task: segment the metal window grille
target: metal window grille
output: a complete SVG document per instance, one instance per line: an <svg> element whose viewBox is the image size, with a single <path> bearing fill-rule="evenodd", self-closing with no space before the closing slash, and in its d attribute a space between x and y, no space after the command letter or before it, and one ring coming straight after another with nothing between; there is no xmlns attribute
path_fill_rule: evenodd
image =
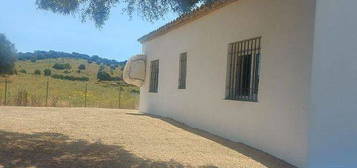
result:
<svg viewBox="0 0 357 168"><path fill-rule="evenodd" d="M155 61L151 61L150 68L151 71L150 76L150 81L149 92L157 93L158 91L158 86L159 70L159 60L153 60Z"/></svg>
<svg viewBox="0 0 357 168"><path fill-rule="evenodd" d="M183 53L180 55L179 70L179 74L178 89L186 89L186 81L187 65L187 53Z"/></svg>
<svg viewBox="0 0 357 168"><path fill-rule="evenodd" d="M261 52L261 37L258 37L229 44L227 75L226 94L226 99L232 100L247 101L257 102L258 100L259 71L259 64Z"/></svg>

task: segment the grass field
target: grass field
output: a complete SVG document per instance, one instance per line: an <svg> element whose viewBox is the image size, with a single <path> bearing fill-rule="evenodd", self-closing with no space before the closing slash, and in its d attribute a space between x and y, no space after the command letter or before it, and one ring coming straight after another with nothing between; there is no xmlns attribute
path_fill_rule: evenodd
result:
<svg viewBox="0 0 357 168"><path fill-rule="evenodd" d="M96 74L100 66L94 63L89 64L86 60L68 59L48 59L34 62L28 61L18 61L16 64L17 71L26 70L28 73L19 73L8 77L7 92L7 105L40 106L46 106L47 84L48 80L48 95L47 106L66 107L84 107L86 102L87 107L120 108L136 108L138 101L139 92L137 87L126 85L121 81L113 82L115 81L99 82L96 79ZM33 72L38 69L42 72L46 68L51 69L52 74L58 74L76 76L84 76L90 79L88 82L74 81L54 79L43 75L34 75ZM73 68L66 73L63 70L56 70L51 67L56 63L70 63ZM5 104L5 78L0 76L0 104ZM122 72L119 68L112 70L107 66L105 66L105 70L113 76L120 76ZM77 71L77 67L81 64L85 64L87 68L79 73ZM85 95L86 89L87 84L87 99Z"/></svg>
<svg viewBox="0 0 357 168"><path fill-rule="evenodd" d="M194 167L201 168L292 168L294 167L272 156L240 143L235 143L202 131L191 128L169 119L142 114L134 110L127 110L88 108L48 108L18 107L0 107L0 167L29 168L190 168Z"/></svg>
<svg viewBox="0 0 357 168"><path fill-rule="evenodd" d="M101 65L99 65L95 63L88 63L88 61L87 60L79 59L61 58L57 58L59 59L51 59L37 60L36 62L26 61L17 61L16 64L16 70L19 71L23 69L27 71L28 75L29 74L35 73L33 72L38 69L42 72L46 69L51 69L52 73L52 74L56 74L69 75L80 77L80 76L84 76L88 77L92 81L96 81L96 75L100 66ZM64 70L56 70L51 67L56 63L68 63L70 64L72 68L71 67L70 73L64 73ZM120 76L122 75L122 71L118 68L111 70L109 66L103 66L105 67L105 71L109 73L113 76ZM84 64L87 68L79 73L75 71L77 71L80 64Z"/></svg>

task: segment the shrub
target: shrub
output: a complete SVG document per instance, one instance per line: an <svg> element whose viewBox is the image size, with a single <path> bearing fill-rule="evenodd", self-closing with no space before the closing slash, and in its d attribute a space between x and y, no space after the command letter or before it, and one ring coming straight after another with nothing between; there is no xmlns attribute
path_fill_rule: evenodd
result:
<svg viewBox="0 0 357 168"><path fill-rule="evenodd" d="M41 71L37 69L37 70L34 71L34 74L37 75L41 75Z"/></svg>
<svg viewBox="0 0 357 168"><path fill-rule="evenodd" d="M140 94L140 92L141 91L137 90L134 89L130 91L130 93L135 94Z"/></svg>
<svg viewBox="0 0 357 168"><path fill-rule="evenodd" d="M54 74L56 75L52 75L51 77L57 79L65 80L78 81L89 81L89 78L87 77L80 77L70 76L64 75Z"/></svg>
<svg viewBox="0 0 357 168"><path fill-rule="evenodd" d="M71 71L65 70L64 73L67 74L71 73Z"/></svg>
<svg viewBox="0 0 357 168"><path fill-rule="evenodd" d="M18 72L26 74L28 72L24 69L22 69Z"/></svg>
<svg viewBox="0 0 357 168"><path fill-rule="evenodd" d="M80 70L85 70L86 68L87 67L83 64L80 64L78 68Z"/></svg>
<svg viewBox="0 0 357 168"><path fill-rule="evenodd" d="M120 77L111 77L111 81L119 81L124 80Z"/></svg>
<svg viewBox="0 0 357 168"><path fill-rule="evenodd" d="M45 76L51 76L51 70L50 69L46 69L43 71Z"/></svg>
<svg viewBox="0 0 357 168"><path fill-rule="evenodd" d="M58 70L71 69L71 65L69 63L59 64L61 63L55 63L57 64L53 65L52 69L53 68Z"/></svg>
<svg viewBox="0 0 357 168"><path fill-rule="evenodd" d="M101 81L108 81L112 80L112 78L107 72L103 71L99 71L97 74L97 79Z"/></svg>

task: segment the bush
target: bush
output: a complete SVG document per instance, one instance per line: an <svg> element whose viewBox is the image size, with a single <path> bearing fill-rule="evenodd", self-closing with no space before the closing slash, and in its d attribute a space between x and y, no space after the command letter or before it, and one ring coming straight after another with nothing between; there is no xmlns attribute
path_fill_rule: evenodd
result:
<svg viewBox="0 0 357 168"><path fill-rule="evenodd" d="M140 94L140 92L141 91L137 90L134 89L129 92L132 94Z"/></svg>
<svg viewBox="0 0 357 168"><path fill-rule="evenodd" d="M71 73L71 71L65 70L64 73L67 74Z"/></svg>
<svg viewBox="0 0 357 168"><path fill-rule="evenodd" d="M111 81L112 79L112 78L107 72L103 71L99 71L97 74L97 79L100 81Z"/></svg>
<svg viewBox="0 0 357 168"><path fill-rule="evenodd" d="M80 64L78 68L80 70L85 70L86 68L87 67L83 64Z"/></svg>
<svg viewBox="0 0 357 168"><path fill-rule="evenodd" d="M26 74L28 72L26 70L22 69L18 72Z"/></svg>
<svg viewBox="0 0 357 168"><path fill-rule="evenodd" d="M119 81L124 80L120 77L111 77L111 81Z"/></svg>
<svg viewBox="0 0 357 168"><path fill-rule="evenodd" d="M51 76L51 70L50 69L46 69L43 71L45 76Z"/></svg>
<svg viewBox="0 0 357 168"><path fill-rule="evenodd" d="M37 70L34 71L34 74L37 75L41 75L41 71L37 69Z"/></svg>
<svg viewBox="0 0 357 168"><path fill-rule="evenodd" d="M52 68L59 70L70 69L71 69L71 65L68 63L61 64L57 63L55 65L54 64Z"/></svg>
<svg viewBox="0 0 357 168"><path fill-rule="evenodd" d="M57 79L65 80L78 81L89 81L89 78L87 77L80 77L70 76L64 75L54 74L56 75L52 75L51 77Z"/></svg>

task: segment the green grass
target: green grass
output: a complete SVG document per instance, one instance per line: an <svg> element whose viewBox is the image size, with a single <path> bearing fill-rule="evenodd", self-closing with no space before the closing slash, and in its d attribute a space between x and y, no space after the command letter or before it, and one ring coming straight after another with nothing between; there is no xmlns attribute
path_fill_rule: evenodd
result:
<svg viewBox="0 0 357 168"><path fill-rule="evenodd" d="M28 106L45 106L46 104L47 80L49 83L49 88L47 106L69 107L81 107L85 106L85 96L86 84L87 86L87 107L116 108L136 108L138 101L138 88L133 86L125 85L122 81L116 82L98 82L96 79L96 74L100 66L94 63L90 64L86 60L68 59L48 59L46 60L41 60L34 63L29 61L17 61L16 66L17 72L24 68L27 72L27 74L21 73L8 77L7 101L7 105L20 105L19 101L25 102L24 104ZM52 74L59 74L77 76L84 76L89 77L90 81L86 82L72 81L55 79L41 75L37 75L31 74L37 69L42 71L47 68L52 69ZM72 67L71 72L67 74L65 74L63 70L55 70L51 67L56 63L70 63ZM0 104L4 103L5 78L0 76ZM116 69L110 73L110 68L105 66L105 70L113 76L118 76L122 73L119 68ZM80 64L86 64L86 69L79 73L76 72ZM24 92L27 94L25 98L20 96ZM119 92L119 87L123 88L121 92Z"/></svg>

